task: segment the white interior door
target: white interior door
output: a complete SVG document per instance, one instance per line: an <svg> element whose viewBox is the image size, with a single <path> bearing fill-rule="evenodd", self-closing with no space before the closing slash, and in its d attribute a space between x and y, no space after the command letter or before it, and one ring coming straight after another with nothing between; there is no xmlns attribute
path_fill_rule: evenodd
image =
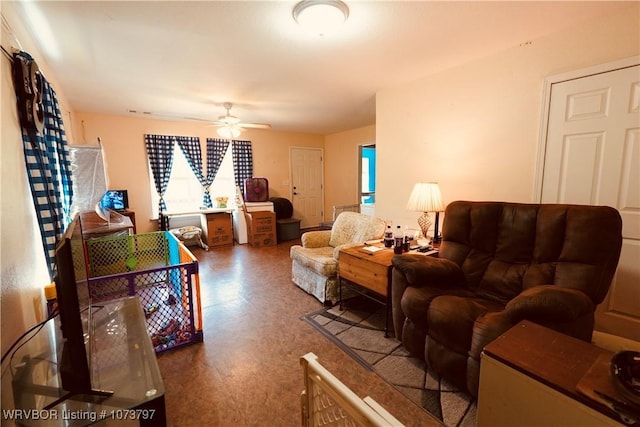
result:
<svg viewBox="0 0 640 427"><path fill-rule="evenodd" d="M316 148L301 148L296 147L291 148L292 196L292 203L294 207L294 217L301 219L301 228L306 228L318 226L323 220L323 154L322 149Z"/></svg>
<svg viewBox="0 0 640 427"><path fill-rule="evenodd" d="M596 319L596 330L640 340L640 66L636 65L551 84L551 90L541 195L542 203L567 203L611 206L618 209L623 219L623 246L617 272L605 302L599 306ZM593 241L596 245L598 236L594 234Z"/></svg>

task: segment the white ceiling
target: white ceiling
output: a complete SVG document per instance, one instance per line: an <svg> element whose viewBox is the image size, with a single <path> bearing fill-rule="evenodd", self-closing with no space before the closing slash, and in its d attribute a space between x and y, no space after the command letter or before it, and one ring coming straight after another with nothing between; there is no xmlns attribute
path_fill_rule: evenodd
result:
<svg viewBox="0 0 640 427"><path fill-rule="evenodd" d="M234 102L233 114L248 122L270 123L277 130L327 134L375 124L375 93L381 89L416 79L489 54L523 44L595 16L603 15L624 7L624 3L585 1L554 2L548 1L443 1L346 1L350 9L349 19L340 32L323 38L306 34L293 21L291 13L296 1L84 1L12 3L27 23L74 110L126 115L130 109L168 116L213 119L225 113L222 103Z"/></svg>

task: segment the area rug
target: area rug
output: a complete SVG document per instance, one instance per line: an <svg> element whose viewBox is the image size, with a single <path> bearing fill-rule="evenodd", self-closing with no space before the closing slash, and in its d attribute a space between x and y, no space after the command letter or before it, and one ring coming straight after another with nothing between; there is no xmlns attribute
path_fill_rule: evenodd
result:
<svg viewBox="0 0 640 427"><path fill-rule="evenodd" d="M378 303L359 296L346 301L341 312L338 305L305 315L304 319L367 369L371 370L392 385L413 402L440 420L447 426L457 426L464 427L476 425L476 400L467 393L455 388L426 367L423 361L410 356L398 340L392 337L384 338L385 312L384 307ZM388 334L394 335L391 329Z"/></svg>

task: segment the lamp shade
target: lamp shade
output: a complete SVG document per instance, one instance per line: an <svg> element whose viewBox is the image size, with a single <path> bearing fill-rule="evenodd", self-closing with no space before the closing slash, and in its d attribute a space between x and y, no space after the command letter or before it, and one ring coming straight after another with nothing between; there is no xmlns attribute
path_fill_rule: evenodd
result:
<svg viewBox="0 0 640 427"><path fill-rule="evenodd" d="M415 184L409 198L406 209L411 211L426 212L439 212L444 211L444 206L440 189L437 182L421 182Z"/></svg>

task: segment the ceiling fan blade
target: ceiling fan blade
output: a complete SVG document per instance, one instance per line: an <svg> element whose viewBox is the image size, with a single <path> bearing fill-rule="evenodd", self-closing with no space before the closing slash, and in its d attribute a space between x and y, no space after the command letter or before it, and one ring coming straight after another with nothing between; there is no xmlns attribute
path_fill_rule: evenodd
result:
<svg viewBox="0 0 640 427"><path fill-rule="evenodd" d="M192 117L182 117L182 119L186 119L186 120L202 122L207 123L212 123L212 121L207 119L198 118Z"/></svg>
<svg viewBox="0 0 640 427"><path fill-rule="evenodd" d="M266 129L271 129L271 125L270 124L252 123L240 123L237 125L246 128Z"/></svg>
<svg viewBox="0 0 640 427"><path fill-rule="evenodd" d="M269 124L259 123L241 123L239 118L230 114L230 109L232 105L229 103L225 103L225 107L227 110L227 114L223 116L219 116L217 120L211 120L202 118L172 115L163 113L155 112L140 111L129 109L128 112L134 114L176 120L186 120L204 123L208 123L210 127L227 127L242 128L265 129L270 129L273 127Z"/></svg>
<svg viewBox="0 0 640 427"><path fill-rule="evenodd" d="M176 120L180 121L184 120L195 121L200 122L211 123L212 121L208 119L186 116L182 116L160 112L141 111L129 109L128 108L127 112L135 115L155 118L160 119Z"/></svg>
<svg viewBox="0 0 640 427"><path fill-rule="evenodd" d="M245 128L266 129L271 129L271 125L269 124L255 123L244 123L230 124L223 121L214 121L210 122L212 126L216 126L220 127L229 126Z"/></svg>

